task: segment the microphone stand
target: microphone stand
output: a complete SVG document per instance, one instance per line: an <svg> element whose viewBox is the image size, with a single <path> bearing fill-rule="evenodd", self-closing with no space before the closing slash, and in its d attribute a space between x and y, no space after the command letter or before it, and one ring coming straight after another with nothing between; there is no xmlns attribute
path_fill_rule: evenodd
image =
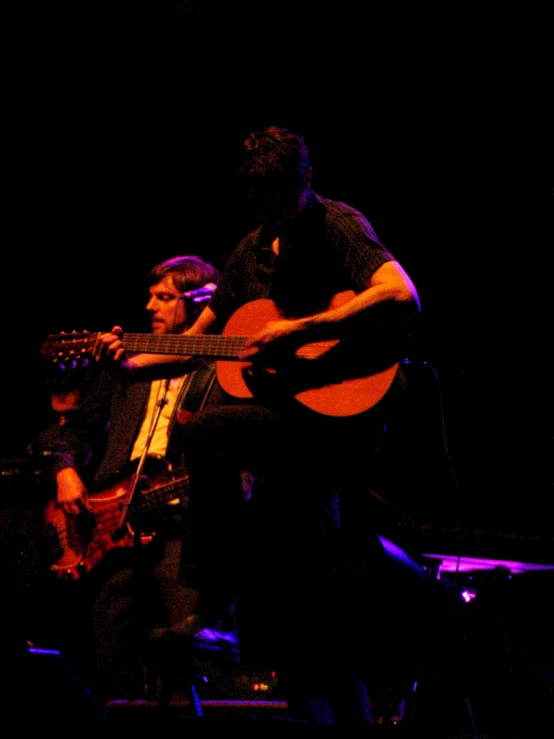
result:
<svg viewBox="0 0 554 739"><path fill-rule="evenodd" d="M136 471L122 506L122 513L117 527L112 536L114 541L120 540L128 531L127 525L129 513L134 499L135 494L138 489L152 439L158 423L163 407L168 403L167 392L170 380L166 380L166 385L164 391L156 409L154 418L151 424L145 445L137 466ZM137 523L134 528L133 532L134 536L133 542L135 547L141 546L142 542L140 527L138 524L140 517L140 500L137 509Z"/></svg>

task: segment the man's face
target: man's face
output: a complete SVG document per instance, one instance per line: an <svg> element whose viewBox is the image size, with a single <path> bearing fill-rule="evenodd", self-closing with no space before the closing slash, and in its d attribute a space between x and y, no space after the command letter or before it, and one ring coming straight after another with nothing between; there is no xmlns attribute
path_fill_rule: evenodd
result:
<svg viewBox="0 0 554 739"><path fill-rule="evenodd" d="M150 297L146 306L147 310L150 314L152 332L156 334L179 333L185 330L188 324L186 301L179 298L179 292L175 286L172 275L163 276L161 281L149 288Z"/></svg>
<svg viewBox="0 0 554 739"><path fill-rule="evenodd" d="M256 190L251 190L247 196L250 206L263 226L269 230L277 230L289 228L302 206L303 189L298 187L272 186L263 186Z"/></svg>

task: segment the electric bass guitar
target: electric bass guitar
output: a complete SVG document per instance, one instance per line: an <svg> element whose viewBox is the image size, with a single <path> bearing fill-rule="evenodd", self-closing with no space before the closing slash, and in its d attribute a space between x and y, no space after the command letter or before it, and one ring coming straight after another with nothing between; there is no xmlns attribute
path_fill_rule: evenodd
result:
<svg viewBox="0 0 554 739"><path fill-rule="evenodd" d="M216 372L219 383L225 392L237 399L260 397L267 391L275 397L292 397L311 410L329 416L350 416L368 410L385 396L397 373L399 361L384 367L377 366L362 341L355 363L356 346L343 353L342 340L330 340L313 342L303 345L273 367L253 370L251 362L239 360L248 338L259 332L270 322L284 318L275 303L268 299L258 299L245 304L232 315L221 334L185 335L124 333L123 340L127 352L206 357L216 360ZM40 349L42 358L62 363L77 363L91 356L98 334L91 332L69 332L49 336ZM335 294L328 307L337 307L354 298L353 290ZM365 369L376 366L380 369Z"/></svg>
<svg viewBox="0 0 554 739"><path fill-rule="evenodd" d="M133 488L136 475L132 475L106 490L90 494L87 499L90 509L75 516L68 515L51 499L45 507L43 535L55 543L55 547L50 546L49 551L55 551L56 562L49 569L65 580L76 580L86 574L113 549L135 546L135 535L124 514L130 492ZM188 489L188 476L156 485L140 493L140 512L158 509L168 506L178 505ZM153 539L152 535L142 535L141 544L147 544Z"/></svg>

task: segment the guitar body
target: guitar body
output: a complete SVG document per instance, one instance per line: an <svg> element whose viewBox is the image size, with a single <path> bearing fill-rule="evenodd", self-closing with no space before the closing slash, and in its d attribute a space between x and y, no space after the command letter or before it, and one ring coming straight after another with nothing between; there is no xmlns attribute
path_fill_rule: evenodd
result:
<svg viewBox="0 0 554 739"><path fill-rule="evenodd" d="M67 515L52 499L46 506L44 513L44 534L50 538L57 537L60 555L50 569L64 579L75 580L86 574L113 549L120 548L133 547L135 535L129 523L121 524L122 517L134 480L132 476L101 492L90 494L87 498L91 511L74 516ZM141 509L145 511L179 503L181 495L188 489L188 477L182 477L153 487L141 493ZM152 541L152 535L143 535L140 542L144 545Z"/></svg>
<svg viewBox="0 0 554 739"><path fill-rule="evenodd" d="M89 572L94 566L104 558L111 549L118 547L129 547L134 545L134 536L131 528L127 523L124 535L115 542L112 536L118 527L123 508L123 504L128 492L129 482L118 484L106 491L89 495L88 500L92 513L82 513L77 516L68 515L53 501L49 501L45 509L45 530L50 537L53 532L57 536L62 553L56 563L51 566L51 570L65 579L74 580Z"/></svg>
<svg viewBox="0 0 554 739"><path fill-rule="evenodd" d="M310 409L320 414L338 417L345 417L361 413L376 405L388 391L397 373L399 363L395 363L384 370L367 376L351 378L301 390L293 394L295 399ZM261 299L245 304L235 312L226 325L222 336L255 335L269 323L283 318L274 302L269 299ZM255 394L252 390L252 384L249 379L250 362L218 360L216 364L218 380L225 391L236 398L242 399L252 398ZM288 370L294 375L295 363L317 362L323 359L328 352L340 342L331 340L306 344L297 350L295 359L289 363ZM328 308L338 307L352 299L356 293L352 291L345 291L334 296ZM279 371L269 378L270 382L279 383Z"/></svg>

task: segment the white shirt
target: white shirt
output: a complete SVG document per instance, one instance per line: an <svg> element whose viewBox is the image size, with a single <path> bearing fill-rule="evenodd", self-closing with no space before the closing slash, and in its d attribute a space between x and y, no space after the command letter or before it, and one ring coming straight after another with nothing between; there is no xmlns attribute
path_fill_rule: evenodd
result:
<svg viewBox="0 0 554 739"><path fill-rule="evenodd" d="M179 378L155 380L151 384L146 414L134 444L130 459L132 461L141 457L155 421L158 408L164 397L168 400L163 406L160 414L149 446L148 455L165 456L167 450L169 425L186 375Z"/></svg>

